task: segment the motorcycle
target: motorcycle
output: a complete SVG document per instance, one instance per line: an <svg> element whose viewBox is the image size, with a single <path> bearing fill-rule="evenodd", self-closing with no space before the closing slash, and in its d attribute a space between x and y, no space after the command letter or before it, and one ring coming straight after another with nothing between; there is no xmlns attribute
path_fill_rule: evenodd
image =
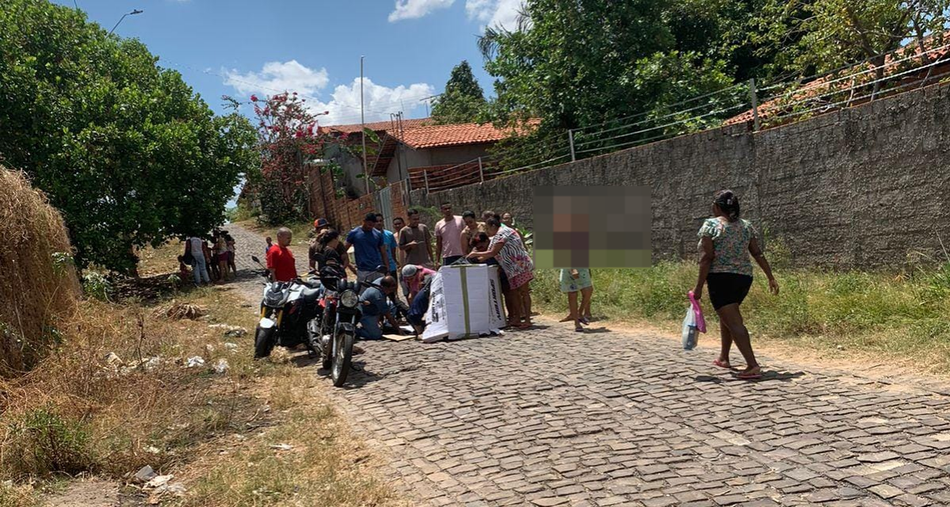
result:
<svg viewBox="0 0 950 507"><path fill-rule="evenodd" d="M270 272L265 267L261 275L269 280L265 285L261 304L260 319L255 332L255 360L269 356L275 346L294 347L304 343L313 358L319 355L318 342L310 332L310 323L319 319L321 309L318 304L323 289L318 281L298 279L288 282L270 281ZM252 260L263 267L257 256L252 256Z"/></svg>
<svg viewBox="0 0 950 507"><path fill-rule="evenodd" d="M310 321L310 335L317 337L323 360L323 370L329 370L334 386L339 387L344 385L352 364L353 349L356 339L357 326L362 317L359 296L360 285L370 286L371 284L360 283L346 280L342 268L335 266L326 266L320 269L320 281L324 289L323 294L319 301L321 318Z"/></svg>

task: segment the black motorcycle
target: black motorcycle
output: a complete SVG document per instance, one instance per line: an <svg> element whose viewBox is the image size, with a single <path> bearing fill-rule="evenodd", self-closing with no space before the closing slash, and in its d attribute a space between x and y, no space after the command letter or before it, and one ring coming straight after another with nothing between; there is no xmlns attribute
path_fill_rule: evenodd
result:
<svg viewBox="0 0 950 507"><path fill-rule="evenodd" d="M275 346L294 347L305 343L309 354L314 357L319 355L316 341L310 332L310 322L319 319L321 309L318 304L322 291L320 282L298 278L289 282L270 281L270 272L265 268L260 275L268 279L264 289L260 313L260 320L256 328L254 358L259 359L269 356ZM263 267L257 257L252 256L252 260Z"/></svg>
<svg viewBox="0 0 950 507"><path fill-rule="evenodd" d="M320 281L324 289L318 304L320 308L320 318L310 322L310 334L319 342L323 360L323 369L329 370L334 386L341 387L345 383L352 364L353 349L356 339L357 326L363 316L360 306L359 291L360 283L346 281L342 268L335 266L326 266L320 269Z"/></svg>

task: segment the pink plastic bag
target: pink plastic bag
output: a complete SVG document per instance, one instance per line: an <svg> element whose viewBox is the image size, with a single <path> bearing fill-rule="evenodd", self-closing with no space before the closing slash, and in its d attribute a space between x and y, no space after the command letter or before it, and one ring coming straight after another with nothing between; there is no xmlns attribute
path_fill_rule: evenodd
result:
<svg viewBox="0 0 950 507"><path fill-rule="evenodd" d="M706 325L704 317L699 301L695 299L695 295L693 291L689 291L688 298L692 306L695 317L695 326L700 332L705 333L706 331Z"/></svg>

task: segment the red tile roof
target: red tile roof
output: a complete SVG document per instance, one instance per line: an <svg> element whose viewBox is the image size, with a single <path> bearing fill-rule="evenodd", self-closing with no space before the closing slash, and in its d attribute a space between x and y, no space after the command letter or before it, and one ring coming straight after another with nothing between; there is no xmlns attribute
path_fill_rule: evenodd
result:
<svg viewBox="0 0 950 507"><path fill-rule="evenodd" d="M406 128L402 133L392 132L402 143L412 148L417 149L475 144L493 143L503 139L509 135L508 131L495 128L492 124L483 124L470 123L466 124L444 125L434 125L411 128Z"/></svg>
<svg viewBox="0 0 950 507"><path fill-rule="evenodd" d="M786 112L787 104L819 96L837 90L843 90L854 85L850 80L840 78L847 75L861 72L862 66L870 72L861 75L873 80L873 74L869 71L875 68L869 63L862 63L838 73L816 79L804 85L797 91L760 104L758 108L758 115L760 120L768 119ZM923 65L922 59L910 57L921 55L920 46L916 41L885 56L885 76L901 73L900 80L911 82L929 78L931 71L936 71L941 69L929 67L920 71L923 76L913 72L906 73L906 64ZM944 47L947 41L930 37L923 40L927 55L932 62L944 59L950 54L950 48ZM753 111L751 109L725 121L722 125L731 125L754 121ZM893 65L893 62L910 58L901 65ZM932 72L936 75L940 72Z"/></svg>
<svg viewBox="0 0 950 507"><path fill-rule="evenodd" d="M362 124L349 124L347 125L337 125L323 126L319 127L319 131L323 133L343 133L350 134L362 132ZM394 122L390 121L381 121L377 122L366 123L365 126L375 132L380 132L392 130L396 126ZM431 118L423 118L421 119L406 119L402 121L402 125L403 129L407 129L432 124Z"/></svg>

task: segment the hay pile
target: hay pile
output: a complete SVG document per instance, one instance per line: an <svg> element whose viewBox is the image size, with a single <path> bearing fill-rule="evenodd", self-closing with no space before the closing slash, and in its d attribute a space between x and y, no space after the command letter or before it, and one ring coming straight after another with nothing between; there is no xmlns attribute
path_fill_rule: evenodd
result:
<svg viewBox="0 0 950 507"><path fill-rule="evenodd" d="M0 167L0 377L13 375L33 367L58 340L57 327L75 311L80 292L78 281L71 260L71 248L63 220L58 211L49 205L43 195L32 187L23 174Z"/></svg>

